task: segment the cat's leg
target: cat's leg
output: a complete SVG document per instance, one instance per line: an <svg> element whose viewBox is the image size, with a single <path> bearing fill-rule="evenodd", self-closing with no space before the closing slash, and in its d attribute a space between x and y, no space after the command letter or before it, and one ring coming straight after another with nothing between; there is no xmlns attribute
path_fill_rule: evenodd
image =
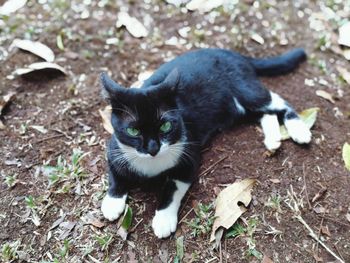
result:
<svg viewBox="0 0 350 263"><path fill-rule="evenodd" d="M306 125L299 117L293 108L284 100L277 94L273 92L269 92L271 93L271 103L266 107L270 111L276 111L278 115L283 122L286 128L288 133L292 139L294 141L300 144L305 144L310 142L312 135L309 128Z"/></svg>
<svg viewBox="0 0 350 263"><path fill-rule="evenodd" d="M109 188L106 195L103 200L102 202L101 209L104 217L110 221L113 221L117 219L123 212L125 208L127 196L127 190L125 184L110 172L109 173Z"/></svg>
<svg viewBox="0 0 350 263"><path fill-rule="evenodd" d="M280 147L281 143L281 137L280 128L277 115L275 114L264 114L260 121L262 129L263 129L264 137L264 143L266 147L269 151L274 151L278 149Z"/></svg>
<svg viewBox="0 0 350 263"><path fill-rule="evenodd" d="M172 180L167 181L164 187L161 198L159 206L152 221L152 227L156 236L159 238L164 238L168 237L172 233L176 231L177 224L178 220L178 211L181 204L182 199L186 193L190 186L190 183L178 180L174 180L170 179Z"/></svg>

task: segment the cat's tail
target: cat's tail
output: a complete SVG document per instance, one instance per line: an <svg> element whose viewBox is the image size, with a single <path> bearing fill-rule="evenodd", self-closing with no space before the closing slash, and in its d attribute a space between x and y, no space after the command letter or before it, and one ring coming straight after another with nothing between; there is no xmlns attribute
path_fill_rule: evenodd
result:
<svg viewBox="0 0 350 263"><path fill-rule="evenodd" d="M294 70L301 62L305 61L307 56L303 48L297 48L275 57L258 59L254 58L248 58L251 63L255 69L258 76L275 76L279 75L286 74Z"/></svg>

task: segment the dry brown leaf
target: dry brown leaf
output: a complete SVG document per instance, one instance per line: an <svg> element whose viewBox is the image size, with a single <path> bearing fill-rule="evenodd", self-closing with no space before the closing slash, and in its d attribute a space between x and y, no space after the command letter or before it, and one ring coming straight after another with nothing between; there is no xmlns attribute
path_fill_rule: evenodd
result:
<svg viewBox="0 0 350 263"><path fill-rule="evenodd" d="M129 14L125 12L120 12L118 15L118 19L116 23L117 28L119 28L123 26L125 26L129 33L133 36L137 38L145 37L148 35L148 31L140 21L133 17L129 16Z"/></svg>
<svg viewBox="0 0 350 263"><path fill-rule="evenodd" d="M172 4L178 7L181 6L181 5L186 3L190 1L188 0L166 0L164 1L170 4Z"/></svg>
<svg viewBox="0 0 350 263"><path fill-rule="evenodd" d="M271 178L273 179L269 179L272 183L277 184L279 184L281 181L278 179L277 179Z"/></svg>
<svg viewBox="0 0 350 263"><path fill-rule="evenodd" d="M345 46L350 47L350 33L349 35L350 29L350 22L346 22L346 23L342 25L339 29L339 33L338 44L341 45Z"/></svg>
<svg viewBox="0 0 350 263"><path fill-rule="evenodd" d="M327 225L325 226L321 226L321 233L328 236L329 237L331 237L331 234Z"/></svg>
<svg viewBox="0 0 350 263"><path fill-rule="evenodd" d="M47 70L56 70L64 74L67 74L64 68L60 66L57 64L49 62L38 62L29 65L25 68L20 68L15 70L13 74L16 76L20 75L25 75L36 71Z"/></svg>
<svg viewBox="0 0 350 263"><path fill-rule="evenodd" d="M13 45L20 49L25 50L34 54L42 58L48 62L53 62L55 58L54 52L47 46L39 42L28 40L15 39L12 45Z"/></svg>
<svg viewBox="0 0 350 263"><path fill-rule="evenodd" d="M27 3L27 0L9 0L3 4L0 8L0 15L2 15L7 16L21 8Z"/></svg>
<svg viewBox="0 0 350 263"><path fill-rule="evenodd" d="M109 105L103 109L99 109L99 113L102 118L102 123L105 130L111 134L115 133L111 123L111 119L112 107Z"/></svg>
<svg viewBox="0 0 350 263"><path fill-rule="evenodd" d="M105 226L105 223L104 223L93 215L92 213L88 213L82 217L81 218L82 222L83 220L84 225L92 225L98 228L101 228Z"/></svg>
<svg viewBox="0 0 350 263"><path fill-rule="evenodd" d="M250 36L252 40L253 40L261 45L265 44L263 43L265 42L263 37L256 33L252 33L254 34L250 34L252 35Z"/></svg>
<svg viewBox="0 0 350 263"><path fill-rule="evenodd" d="M210 0L193 0L188 3L187 2L186 8L191 11L193 11L197 10L200 12L208 12L215 8L216 8L223 5L225 2L225 0L214 0L216 1Z"/></svg>
<svg viewBox="0 0 350 263"><path fill-rule="evenodd" d="M316 95L325 99L334 104L335 102L333 97L334 96L329 93L323 90L317 90L316 93Z"/></svg>
<svg viewBox="0 0 350 263"><path fill-rule="evenodd" d="M346 218L348 221L349 223L350 221L350 213L348 213L347 215L346 213Z"/></svg>
<svg viewBox="0 0 350 263"><path fill-rule="evenodd" d="M345 69L345 68L338 66L337 69L343 79L350 85L350 72Z"/></svg>
<svg viewBox="0 0 350 263"><path fill-rule="evenodd" d="M268 256L264 255L264 256L261 263L273 263L273 262Z"/></svg>
<svg viewBox="0 0 350 263"><path fill-rule="evenodd" d="M256 181L255 179L245 179L245 180L231 184L220 192L217 198L216 203L215 216L216 218L214 222L210 239L211 242L215 240L220 240L222 236L222 230L220 235L216 235L217 230L221 227L227 229L231 227L237 220L247 209L243 207L248 206L252 198L251 195L251 191ZM240 206L239 207L238 203L244 203L244 206Z"/></svg>
<svg viewBox="0 0 350 263"><path fill-rule="evenodd" d="M0 115L1 117L2 111L15 96L16 93L14 92L9 92L9 93L1 97L0 98Z"/></svg>

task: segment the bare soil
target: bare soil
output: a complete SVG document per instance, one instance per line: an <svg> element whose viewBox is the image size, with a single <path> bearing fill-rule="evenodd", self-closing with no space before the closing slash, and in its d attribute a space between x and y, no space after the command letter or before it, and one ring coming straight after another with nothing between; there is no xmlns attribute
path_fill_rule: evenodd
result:
<svg viewBox="0 0 350 263"><path fill-rule="evenodd" d="M277 262L334 262L335 258L311 238L307 229L294 218L293 212L283 203L291 186L304 204L301 214L305 221L344 262L350 262L350 222L345 218L350 212L350 173L345 169L341 154L341 147L346 141L350 142L350 86L338 81L336 66L349 67L349 62L328 50L324 51L317 49L318 40L309 25L309 13L320 12L317 1L281 1L257 5L245 0L236 6L235 11L216 10L217 16L213 24L211 15L188 12L162 1L117 1L100 8L95 0L85 6L91 13L87 19L80 19L80 13L72 9L79 1L54 0L42 5L33 0L8 19L0 30L3 49L7 50L14 38L29 37L51 46L56 55L56 62L66 68L69 74L50 77L40 74L38 79L18 77L14 79L7 78L15 69L40 59L26 52L14 50L2 61L0 69L0 96L15 90L16 97L5 110L1 119L7 128L0 130L0 168L2 179L0 186L0 246L20 240L17 261L28 262L54 261L55 257L60 262L169 262L173 262L176 252L176 237L184 236L184 262L262 262L259 258L247 255L247 236L224 239L220 249L214 251L209 241L209 233L197 237L191 236L192 228L184 221L191 221L196 216L192 209L198 202L213 203L217 194L225 185L244 178L256 178L258 182L252 193L253 199L247 211L239 222L243 225L251 218L257 218L258 226L253 236L257 251ZM155 196L138 191L131 194L130 204L134 213L132 231L125 242L116 233L118 224L106 222L99 210L101 199L106 188L105 144L109 137L103 126L98 110L106 105L99 93L99 72L108 70L117 81L126 86L137 80L138 72L155 69L168 58L203 45L237 50L245 54L260 57L278 54L294 47L304 47L311 58L292 74L279 77L261 79L265 85L285 98L299 111L312 107L319 107L320 111L313 131L313 141L308 147L302 147L287 139L275 154L270 156L264 147L262 134L257 124L239 126L217 136L204 152L200 176L184 199L179 218L185 217L174 236L160 241L154 236L150 224L156 205ZM58 156L69 161L73 147L89 153L81 162L88 176L83 181L81 193L58 193L48 185L48 180L41 170L43 164L56 165ZM137 40L124 29L116 29L117 12L127 6L128 12L143 22L150 31L149 37ZM179 37L178 30L186 26L191 28L185 44L168 45L164 42L174 36ZM29 195L35 198L41 225L34 225L26 199ZM103 250L96 237L112 233L113 239L107 249ZM325 90L336 97L335 104L315 95L317 89ZM63 221L74 223L74 228L69 232L61 225L54 227L53 223L64 215ZM280 212L267 205L271 196L280 196ZM103 227L83 223L82 217L90 213ZM251 32L258 32L266 41L262 46L249 37ZM61 51L56 45L56 36L62 32L65 49ZM70 241L68 253L59 257L65 239ZM5 183L6 177L15 175L17 180L12 188ZM120 38L119 45L106 45L106 38ZM312 61L325 61L327 71L320 70ZM287 46L278 44L282 31L288 40ZM47 130L45 134L33 129L32 125L44 126ZM306 85L305 79L316 79L314 87ZM316 201L311 201L322 189L326 189ZM318 79L327 80L326 86L319 84ZM328 227L329 233L320 230L321 226ZM273 229L278 230L278 235L268 233ZM298 11L305 12L303 17L298 16ZM237 29L239 33L232 33L231 28ZM269 21L267 27L260 21Z"/></svg>

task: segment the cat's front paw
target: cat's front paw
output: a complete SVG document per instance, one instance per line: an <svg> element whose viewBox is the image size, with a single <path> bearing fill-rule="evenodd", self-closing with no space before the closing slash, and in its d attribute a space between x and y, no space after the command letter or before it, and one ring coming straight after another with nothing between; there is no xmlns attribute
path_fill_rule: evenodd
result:
<svg viewBox="0 0 350 263"><path fill-rule="evenodd" d="M110 221L113 221L117 219L123 212L125 208L127 195L117 198L119 197L114 197L107 194L104 198L102 202L101 209L102 212L104 217Z"/></svg>
<svg viewBox="0 0 350 263"><path fill-rule="evenodd" d="M176 231L177 223L177 214L172 213L166 209L162 209L164 210L157 210L155 215L152 221L152 227L156 236L159 238L165 238L171 235L171 233L175 232Z"/></svg>

